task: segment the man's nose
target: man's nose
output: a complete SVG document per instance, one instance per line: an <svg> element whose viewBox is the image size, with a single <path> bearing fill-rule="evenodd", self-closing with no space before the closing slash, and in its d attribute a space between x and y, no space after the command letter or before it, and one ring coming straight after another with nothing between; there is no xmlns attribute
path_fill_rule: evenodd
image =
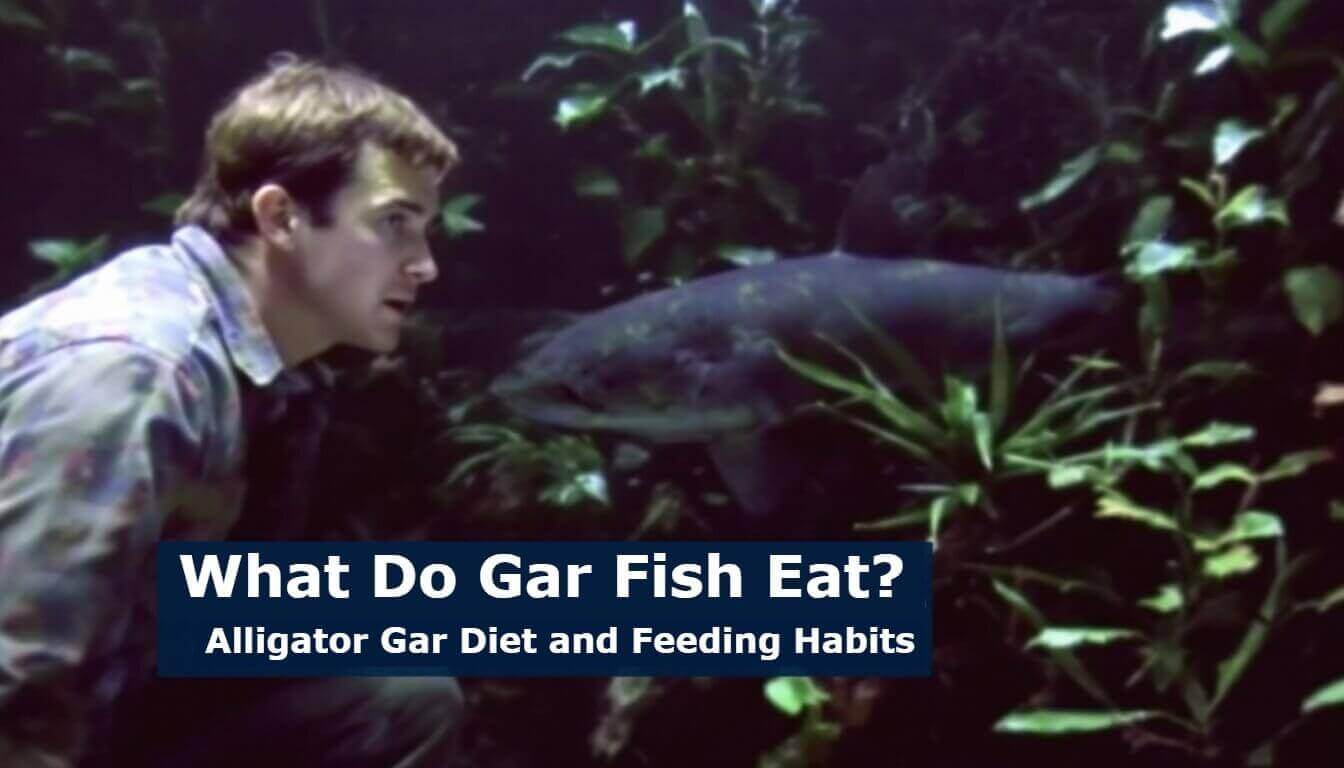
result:
<svg viewBox="0 0 1344 768"><path fill-rule="evenodd" d="M426 247L422 254L406 265L406 274L419 284L424 284L434 281L438 275L437 267L432 253Z"/></svg>

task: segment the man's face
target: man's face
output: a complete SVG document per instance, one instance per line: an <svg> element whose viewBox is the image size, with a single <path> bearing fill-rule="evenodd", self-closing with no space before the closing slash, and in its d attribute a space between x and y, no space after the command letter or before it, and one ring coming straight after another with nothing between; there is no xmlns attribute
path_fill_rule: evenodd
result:
<svg viewBox="0 0 1344 768"><path fill-rule="evenodd" d="M294 294L321 334L333 344L343 343L377 352L390 352L396 348L403 323L420 286L435 279L437 272L425 233L438 208L437 176L434 169L412 166L396 154L372 143L361 147L350 181L333 196L329 226L302 226L295 261Z"/></svg>

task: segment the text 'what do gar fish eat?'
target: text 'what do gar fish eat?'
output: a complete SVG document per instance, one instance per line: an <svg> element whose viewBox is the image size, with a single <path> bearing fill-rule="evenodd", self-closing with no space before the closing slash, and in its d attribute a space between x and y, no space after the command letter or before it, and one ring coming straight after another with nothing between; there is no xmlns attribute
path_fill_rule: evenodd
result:
<svg viewBox="0 0 1344 768"><path fill-rule="evenodd" d="M339 555L329 555L324 564L296 562L285 565L264 561L258 553L220 555L214 554L178 556L188 593L193 598L230 598L241 584L247 598L350 598L345 579L351 568ZM903 571L903 560L896 554L848 555L843 563L821 562L805 563L801 555L775 553L768 557L768 597L773 598L889 598L894 595L893 584ZM718 552L707 552L703 562L669 562L665 552L646 554L619 554L614 557L614 597L619 598L740 598L743 594L743 567L723 560ZM592 563L526 563L517 554L497 553L483 559L477 576L481 592L491 599L515 599L579 598L595 570ZM448 598L457 591L459 580L452 565L440 562L420 564L400 554L374 554L372 560L372 597L397 598L417 595L434 599Z"/></svg>

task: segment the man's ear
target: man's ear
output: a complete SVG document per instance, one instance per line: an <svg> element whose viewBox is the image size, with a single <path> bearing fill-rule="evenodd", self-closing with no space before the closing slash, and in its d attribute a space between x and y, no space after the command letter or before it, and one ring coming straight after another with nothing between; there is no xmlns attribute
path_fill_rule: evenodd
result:
<svg viewBox="0 0 1344 768"><path fill-rule="evenodd" d="M256 190L251 197L251 210L260 238L275 248L285 251L293 250L295 242L295 232L299 222L299 212L297 204L284 188L276 184L266 184Z"/></svg>

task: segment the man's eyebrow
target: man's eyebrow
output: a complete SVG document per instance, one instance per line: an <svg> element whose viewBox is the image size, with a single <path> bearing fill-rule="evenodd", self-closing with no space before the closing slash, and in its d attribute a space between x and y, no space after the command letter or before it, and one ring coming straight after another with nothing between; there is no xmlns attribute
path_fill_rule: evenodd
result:
<svg viewBox="0 0 1344 768"><path fill-rule="evenodd" d="M403 209L416 215L428 215L427 209L419 203L413 200L406 198L397 198L381 203L375 206L375 210L380 212L392 209Z"/></svg>

